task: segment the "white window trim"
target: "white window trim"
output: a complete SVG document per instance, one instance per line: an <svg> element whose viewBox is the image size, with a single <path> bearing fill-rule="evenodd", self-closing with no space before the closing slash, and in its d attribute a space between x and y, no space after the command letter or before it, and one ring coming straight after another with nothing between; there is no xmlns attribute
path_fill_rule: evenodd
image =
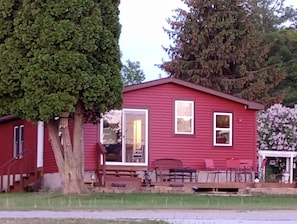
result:
<svg viewBox="0 0 297 224"><path fill-rule="evenodd" d="M233 115L232 113L222 112L214 112L213 117L213 145L216 146L232 146L233 138ZM229 143L216 143L216 131L219 131L217 130L222 130L229 131L230 135ZM216 116L219 115L229 116L229 128L217 128L216 125Z"/></svg>
<svg viewBox="0 0 297 224"><path fill-rule="evenodd" d="M174 116L175 122L174 120L175 130L175 134L182 134L193 135L194 133L194 101L192 100L175 100L175 112ZM191 110L192 116L178 116L177 113L177 106L178 102L187 102L191 104ZM177 122L178 118L184 118L191 119L191 132L179 132L177 129Z"/></svg>
<svg viewBox="0 0 297 224"><path fill-rule="evenodd" d="M13 157L16 158L22 158L22 156L24 149L24 125L16 125L18 126L14 126L13 147ZM16 143L16 136L18 132L18 138Z"/></svg>

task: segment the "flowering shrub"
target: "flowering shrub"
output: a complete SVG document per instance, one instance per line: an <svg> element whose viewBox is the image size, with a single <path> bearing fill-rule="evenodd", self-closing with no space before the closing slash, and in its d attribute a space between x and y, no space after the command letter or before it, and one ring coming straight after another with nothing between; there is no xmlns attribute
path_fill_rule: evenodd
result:
<svg viewBox="0 0 297 224"><path fill-rule="evenodd" d="M268 150L291 151L295 151L297 144L297 106L294 108L289 108L284 106L280 104L275 104L266 110L259 113L258 116L258 149L263 150Z"/></svg>

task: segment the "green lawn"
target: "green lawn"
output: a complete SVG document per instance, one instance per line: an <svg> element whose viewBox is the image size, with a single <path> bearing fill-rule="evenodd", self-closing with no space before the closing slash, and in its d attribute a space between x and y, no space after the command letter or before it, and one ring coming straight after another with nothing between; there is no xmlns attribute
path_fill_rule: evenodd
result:
<svg viewBox="0 0 297 224"><path fill-rule="evenodd" d="M4 194L0 194L0 210L79 210L123 210L134 209L138 210L153 209L200 209L204 210L209 209L232 210L297 210L297 195L279 196L264 195L250 196L228 195L221 196L194 194L171 194L161 193L157 194L153 193L129 193L125 194L105 193L94 193L89 195L79 196L65 196L55 193L8 193Z"/></svg>
<svg viewBox="0 0 297 224"><path fill-rule="evenodd" d="M48 224L166 224L167 222L158 221L154 221L142 220L143 221L137 220L108 220L88 219L1 219L0 217L0 220L1 224L41 224L39 223Z"/></svg>

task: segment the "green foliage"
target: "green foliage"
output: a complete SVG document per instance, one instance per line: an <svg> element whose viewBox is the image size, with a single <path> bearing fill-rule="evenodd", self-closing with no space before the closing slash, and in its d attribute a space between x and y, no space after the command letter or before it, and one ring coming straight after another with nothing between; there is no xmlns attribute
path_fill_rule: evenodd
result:
<svg viewBox="0 0 297 224"><path fill-rule="evenodd" d="M281 83L281 85L287 87L288 91L283 102L283 104L290 107L294 107L295 104L297 104L297 31L294 29L288 29L290 30L286 30L286 45L288 49L287 53L288 57L284 57L284 66L286 70L287 74L287 76L285 80Z"/></svg>
<svg viewBox="0 0 297 224"><path fill-rule="evenodd" d="M92 112L93 119L102 112L121 106L121 95L122 91L120 53L118 43L120 33L118 1L110 0L103 1L85 0L67 0L63 1L53 0L28 0L22 1L0 0L0 27L0 114L13 114L32 121L42 120L47 121L52 118L60 115L61 111L74 112L75 106L78 101L82 101L86 112Z"/></svg>
<svg viewBox="0 0 297 224"><path fill-rule="evenodd" d="M126 64L124 64L121 71L122 75L122 79L125 86L127 85L136 84L140 83L145 80L145 75L143 71L140 67L140 62L136 61L137 62L131 62L129 59L128 61L127 59Z"/></svg>
<svg viewBox="0 0 297 224"><path fill-rule="evenodd" d="M253 11L255 16L259 22L258 22L261 26L259 27L262 32L262 38L266 44L270 44L271 46L268 56L267 65L277 65L286 74L286 78L280 82L280 84L274 87L271 92L276 94L279 92L283 92L285 96L282 103L287 106L294 106L297 102L296 81L297 77L296 62L296 55L297 51L296 44L288 36L297 24L297 10L291 6L285 6L285 0L255 0L257 7Z"/></svg>
<svg viewBox="0 0 297 224"><path fill-rule="evenodd" d="M297 76L297 41L296 41L290 37L294 30L290 29L281 29L276 32L271 32L269 36L265 35L266 41L271 41L273 38L273 45L270 52L270 62L274 63L278 63L283 69L286 73L286 78L276 87L276 91L279 90L285 90L286 92L285 97L282 104L286 106L293 107L297 102L297 82L296 84Z"/></svg>
<svg viewBox="0 0 297 224"><path fill-rule="evenodd" d="M184 0L189 10L177 9L176 16L168 20L171 29L166 31L173 40L174 45L166 49L172 61L165 62L160 66L172 76L243 98L263 103L267 106L282 101L283 95L278 92L272 92L272 90L280 81L284 79L284 72L281 71L277 64L268 64L268 55L271 46L263 41L259 22L257 17L252 13L256 3L252 0L245 1L233 0L211 0L207 1L199 0Z"/></svg>
<svg viewBox="0 0 297 224"><path fill-rule="evenodd" d="M253 11L253 15L257 18L259 25L260 29L264 32L262 33L268 33L274 31L278 31L280 28L289 26L293 26L295 25L293 24L297 22L297 13L296 9L295 9L290 6L285 6L285 4L286 0L253 0L254 4Z"/></svg>

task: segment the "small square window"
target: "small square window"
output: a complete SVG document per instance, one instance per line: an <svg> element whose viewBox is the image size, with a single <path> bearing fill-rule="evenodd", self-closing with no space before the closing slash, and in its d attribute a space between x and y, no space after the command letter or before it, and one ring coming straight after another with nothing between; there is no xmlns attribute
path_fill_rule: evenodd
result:
<svg viewBox="0 0 297 224"><path fill-rule="evenodd" d="M194 102L192 101L175 100L175 134L193 134L194 132Z"/></svg>

